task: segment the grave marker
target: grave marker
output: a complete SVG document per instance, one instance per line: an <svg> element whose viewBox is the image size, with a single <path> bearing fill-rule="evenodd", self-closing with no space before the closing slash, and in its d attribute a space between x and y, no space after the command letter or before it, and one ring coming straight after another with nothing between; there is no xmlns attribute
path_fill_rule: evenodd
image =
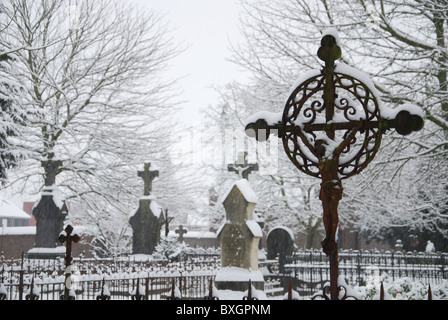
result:
<svg viewBox="0 0 448 320"><path fill-rule="evenodd" d="M284 272L284 266L286 263L286 258L292 255L294 248L294 236L293 231L286 227L276 227L269 231L267 238L267 259L272 260L278 257L280 272Z"/></svg>
<svg viewBox="0 0 448 320"><path fill-rule="evenodd" d="M76 298L69 295L71 287L71 263L73 259L72 256L72 243L78 243L81 239L79 235L75 233L72 236L73 228L71 225L67 225L67 227L63 230L66 232L61 233L58 239L60 243L65 243L66 246L65 261L66 270L65 275L65 279L64 300L73 300Z"/></svg>
<svg viewBox="0 0 448 320"><path fill-rule="evenodd" d="M250 280L256 289L263 290L264 286L264 279L262 274L258 267L258 245L262 236L262 232L260 227L254 218L254 211L257 201L257 197L246 179L242 179L237 181L233 186L223 202L226 213L226 221L217 232L218 237L220 241L221 253L221 260L222 268L218 273L215 280L216 286L219 290L225 290L246 291Z"/></svg>
<svg viewBox="0 0 448 320"><path fill-rule="evenodd" d="M138 176L142 178L144 182L144 195L139 200L139 207L135 214L130 217L129 222L131 224L133 231L133 254L152 254L160 240L160 234L162 226L165 222L163 211L163 208L156 202L156 198L152 194L152 183L155 178L159 176L159 172L150 170L151 163L145 163L143 171L138 171Z"/></svg>
<svg viewBox="0 0 448 320"><path fill-rule="evenodd" d="M183 225L180 225L177 229L176 227L175 233L179 234L178 241L183 242L184 240L184 238L183 235L189 232L188 231L186 228L184 229Z"/></svg>
<svg viewBox="0 0 448 320"><path fill-rule="evenodd" d="M32 210L32 214L36 220L36 241L34 247L28 251L28 258L35 259L52 259L65 256L63 247L58 244L58 237L63 228L63 223L68 214L68 208L63 198L62 198L56 185L56 175L57 171L62 164L62 161L49 159L51 160L42 161L42 165L45 169L45 185L42 191L40 200L35 205Z"/></svg>

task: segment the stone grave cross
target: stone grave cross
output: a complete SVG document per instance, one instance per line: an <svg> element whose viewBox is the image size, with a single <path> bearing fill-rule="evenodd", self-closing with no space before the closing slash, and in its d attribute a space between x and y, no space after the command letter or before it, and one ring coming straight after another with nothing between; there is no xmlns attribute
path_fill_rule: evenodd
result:
<svg viewBox="0 0 448 320"><path fill-rule="evenodd" d="M234 172L238 174L240 179L244 179L248 180L248 178L249 174L255 171L258 171L258 164L249 164L247 160L247 152L242 152L238 154L238 158L235 164L229 164L228 167L228 171L230 172Z"/></svg>
<svg viewBox="0 0 448 320"><path fill-rule="evenodd" d="M51 186L55 184L56 178L56 173L58 169L58 168L62 166L62 161L58 160L54 160L50 159L51 160L42 161L42 166L44 167L46 176L45 177L45 186Z"/></svg>
<svg viewBox="0 0 448 320"><path fill-rule="evenodd" d="M179 234L179 238L178 239L181 243L184 240L183 235L187 233L188 231L189 230L185 229L184 228L181 224L177 229L176 227L175 233Z"/></svg>
<svg viewBox="0 0 448 320"><path fill-rule="evenodd" d="M144 196L148 196L151 194L152 190L152 182L155 178L159 176L159 171L156 170L152 171L150 170L151 164L149 163L145 163L144 166L144 170L142 171L138 171L138 176L142 178L144 182Z"/></svg>
<svg viewBox="0 0 448 320"><path fill-rule="evenodd" d="M136 213L131 216L129 220L133 230L133 254L152 254L160 240L160 234L161 228L165 221L162 207L157 203L155 197L152 196L152 181L159 176L159 171L151 171L150 169L151 163L144 163L144 170L138 170L138 176L142 178L144 182L144 196L139 199L139 207Z"/></svg>

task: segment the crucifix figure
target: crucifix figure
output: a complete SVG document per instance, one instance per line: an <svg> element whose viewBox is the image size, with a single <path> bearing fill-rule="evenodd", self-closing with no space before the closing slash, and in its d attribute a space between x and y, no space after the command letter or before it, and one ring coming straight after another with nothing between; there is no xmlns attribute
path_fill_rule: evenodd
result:
<svg viewBox="0 0 448 320"><path fill-rule="evenodd" d="M152 182L155 178L159 176L159 171L155 170L154 171L150 171L151 164L149 163L145 163L144 166L144 170L142 171L138 171L138 176L142 178L144 182L144 196L148 196L151 194L152 190Z"/></svg>
<svg viewBox="0 0 448 320"><path fill-rule="evenodd" d="M54 160L50 159L51 160L42 161L42 166L44 167L45 171L45 186L52 186L55 184L57 171L62 165L62 161L58 160Z"/></svg>
<svg viewBox="0 0 448 320"><path fill-rule="evenodd" d="M338 225L338 205L343 193L342 181L359 173L372 161L378 151L383 133L390 129L395 129L398 134L405 135L421 130L424 124L423 115L420 109L411 105L403 105L395 109L388 108L381 104L378 92L366 74L342 63L335 63L341 56L341 49L339 45L339 37L335 29L331 28L324 32L317 55L325 64L322 70L311 70L308 77L295 88L288 99L281 119L276 123L271 119L266 120L262 115L254 122L249 123L246 127L246 135L254 137L260 142L268 138L271 130L278 132L278 137L282 139L284 148L288 157L299 170L322 181L320 194L323 210L323 219L326 235L321 245L330 261L330 290L331 300L337 300L341 289L338 285L338 250L336 240L336 232ZM323 297L329 299L324 290Z"/></svg>
<svg viewBox="0 0 448 320"><path fill-rule="evenodd" d="M72 236L73 228L71 225L66 225L68 226L64 229L65 233L61 233L58 239L60 243L64 243L66 244L65 267L66 265L65 285L64 296L64 300L69 300L69 292L71 284L70 278L71 276L71 270L70 266L73 259L72 256L72 243L78 243L81 239L78 234L73 234Z"/></svg>
<svg viewBox="0 0 448 320"><path fill-rule="evenodd" d="M177 229L176 227L175 233L179 234L179 238L177 239L181 242L185 240L184 239L183 235L187 233L188 231L189 230L185 229L184 228L181 224Z"/></svg>
<svg viewBox="0 0 448 320"><path fill-rule="evenodd" d="M258 164L249 164L247 160L247 152L241 152L238 154L238 158L235 164L229 164L228 167L228 171L230 172L234 172L238 174L240 179L244 179L248 180L249 174L253 172L258 171Z"/></svg>

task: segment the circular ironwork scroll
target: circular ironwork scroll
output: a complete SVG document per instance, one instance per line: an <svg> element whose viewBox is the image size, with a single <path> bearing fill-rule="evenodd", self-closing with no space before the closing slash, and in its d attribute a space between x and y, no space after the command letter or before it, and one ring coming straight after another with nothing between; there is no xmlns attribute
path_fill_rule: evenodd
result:
<svg viewBox="0 0 448 320"><path fill-rule="evenodd" d="M282 125L289 128L282 135L285 152L298 169L307 174L316 177L320 178L318 152L314 143L328 130L334 130L335 135L333 140L336 145L340 145L345 139L344 148L338 152L339 161L338 172L341 179L348 178L362 171L375 156L381 142L382 130L372 125L367 124L381 121L379 103L367 85L355 77L337 72L333 75L335 90L334 113L332 121L326 121L326 107L324 101L325 76L323 72L318 75L309 78L297 86L288 99L283 114Z"/></svg>

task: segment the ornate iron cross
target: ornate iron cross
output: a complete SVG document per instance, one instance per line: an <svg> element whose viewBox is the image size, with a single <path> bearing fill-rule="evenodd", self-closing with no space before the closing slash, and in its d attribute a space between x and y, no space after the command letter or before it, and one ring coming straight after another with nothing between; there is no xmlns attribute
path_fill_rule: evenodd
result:
<svg viewBox="0 0 448 320"><path fill-rule="evenodd" d="M70 225L66 225L68 226L63 230L65 230L65 234L62 233L58 238L59 242L61 243L65 243L66 245L66 252L65 259L66 273L65 277L66 281L65 280L64 300L68 300L69 298L69 286L70 282L69 278L71 277L71 270L70 268L72 260L73 260L72 255L72 243L78 243L81 239L79 235L77 234L72 235L73 229L74 228Z"/></svg>
<svg viewBox="0 0 448 320"><path fill-rule="evenodd" d="M318 58L326 63L323 69L311 71L293 90L287 101L281 118L274 124L271 119L260 117L246 126L246 134L260 141L267 139L273 129L283 141L284 150L289 158L299 170L307 174L322 179L320 197L323 208L323 218L326 236L322 243L323 250L330 258L330 288L332 300L337 300L339 287L337 283L338 271L336 233L338 225L338 205L343 193L342 181L361 172L372 160L378 151L383 133L390 129L395 129L401 136L423 129L424 122L421 112L414 106L406 105L394 110L383 106L374 86L366 75L342 63L336 64L341 55L337 32L332 28L324 33L318 53Z"/></svg>
<svg viewBox="0 0 448 320"><path fill-rule="evenodd" d="M144 196L148 196L151 194L152 188L152 182L155 178L159 176L159 171L155 170L156 171L150 171L151 164L149 163L145 163L144 166L144 170L142 171L138 171L138 176L142 178L144 182Z"/></svg>
<svg viewBox="0 0 448 320"><path fill-rule="evenodd" d="M248 180L249 174L255 171L258 171L258 164L249 164L247 158L247 152L243 152L238 154L238 158L235 164L229 164L228 167L228 171L230 172L234 172L238 174L240 179L244 179Z"/></svg>

